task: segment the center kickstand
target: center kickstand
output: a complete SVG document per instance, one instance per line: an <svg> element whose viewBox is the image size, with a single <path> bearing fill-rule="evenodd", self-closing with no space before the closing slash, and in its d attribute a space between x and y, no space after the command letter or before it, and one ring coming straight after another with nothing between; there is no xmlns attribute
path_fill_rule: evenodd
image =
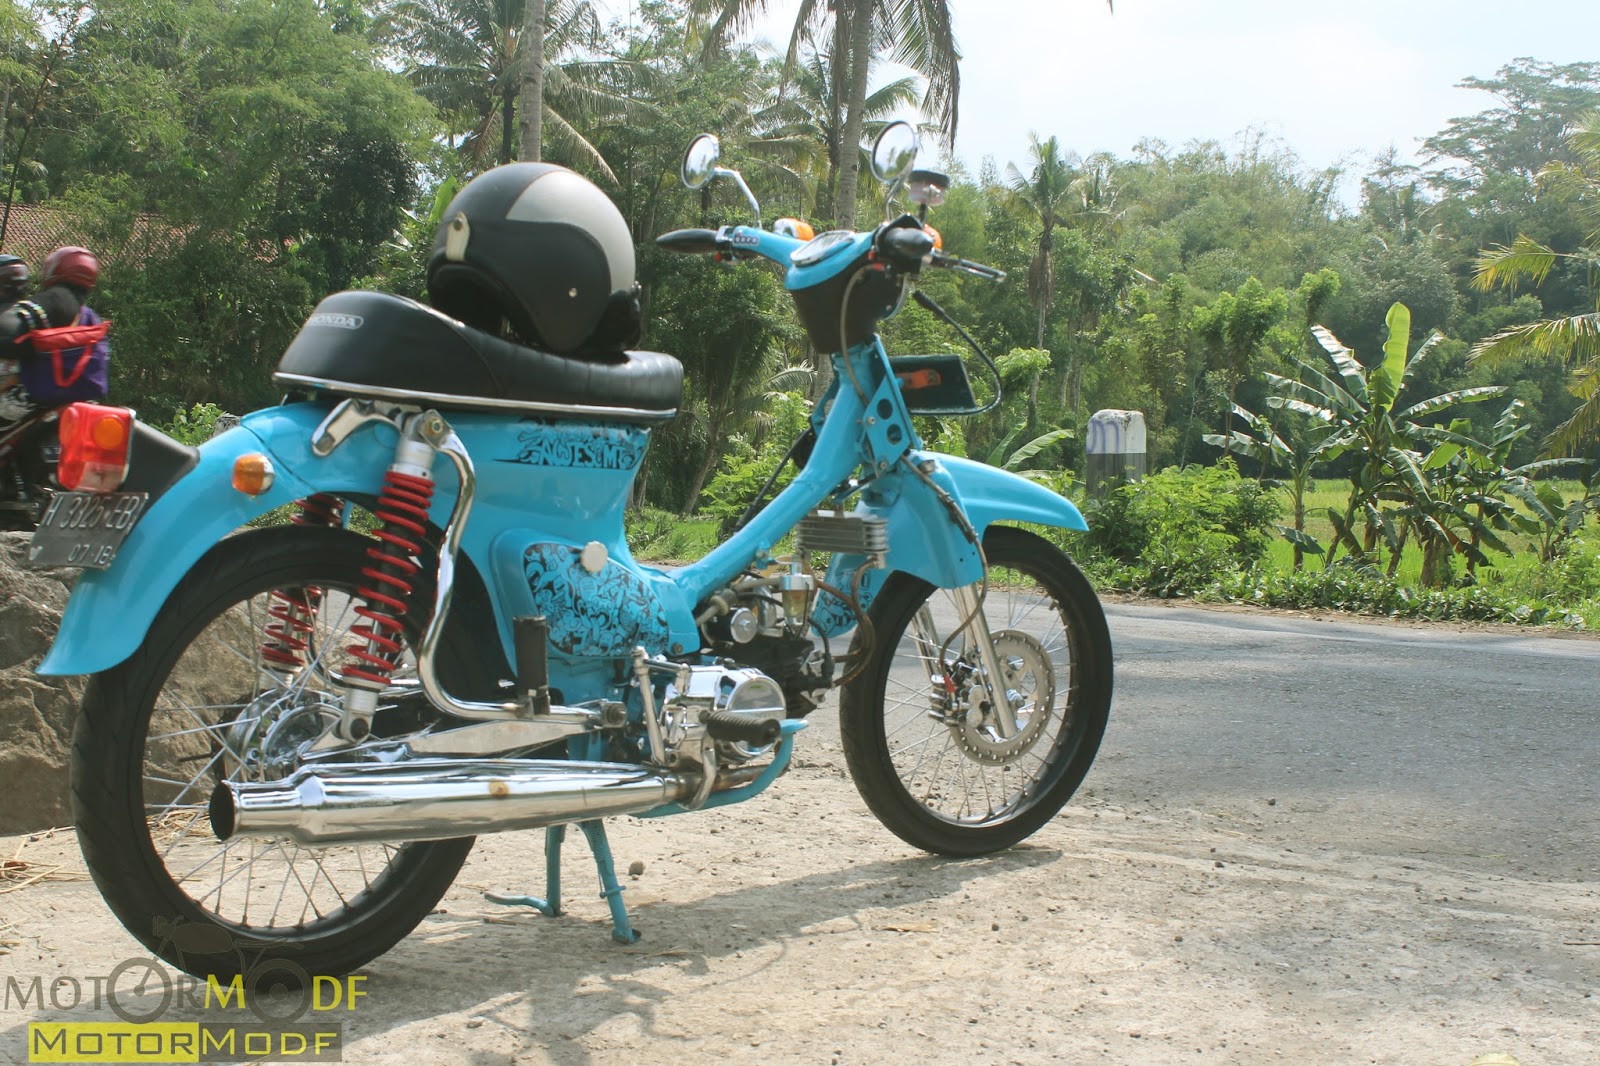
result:
<svg viewBox="0 0 1600 1066"><path fill-rule="evenodd" d="M607 900L613 921L612 939L621 944L630 945L639 941L641 934L632 928L626 908L621 897L623 889L616 877L613 861L603 821L593 820L578 823L592 851L601 885L601 897ZM566 832L566 824L547 827L546 832L545 852L546 860L546 897L542 899L533 896L486 892L485 899L496 904L531 907L547 917L562 915L560 892L560 855Z"/></svg>

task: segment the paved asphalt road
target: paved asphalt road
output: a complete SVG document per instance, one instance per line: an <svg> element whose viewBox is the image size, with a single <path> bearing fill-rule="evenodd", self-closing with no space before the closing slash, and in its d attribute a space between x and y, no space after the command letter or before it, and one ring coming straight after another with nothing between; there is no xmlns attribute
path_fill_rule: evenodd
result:
<svg viewBox="0 0 1600 1066"><path fill-rule="evenodd" d="M1113 603L1108 609L1117 662L1117 691L1110 730L1088 785L1118 803L1229 807L1275 799L1326 815L1316 822L1328 845L1399 855L1415 848L1512 868L1531 878L1590 879L1600 870L1600 640L1501 627L1469 628L1316 619L1283 613L1226 611Z"/></svg>
<svg viewBox="0 0 1600 1066"><path fill-rule="evenodd" d="M675 1061L840 1063L1366 1063L1465 1066L1487 1053L1510 1052L1526 1066L1594 1063L1600 1038L1600 852L1594 819L1600 766L1600 640L1503 628L1463 629L1142 604L1109 606L1118 672L1112 723L1084 788L1059 816L1021 847L979 860L943 861L899 844L866 813L845 773L833 700L817 712L794 768L766 796L713 814L611 823L618 861L640 864L626 897L647 939L626 949L608 941L605 905L569 850L569 918L555 921L486 904L484 890L538 890L539 838L523 833L483 839L439 910L371 968L370 1000L346 1021L347 1062L378 1066ZM0 970L26 979L106 973L137 949L84 880L61 880L0 897L0 932L15 941ZM72 871L75 843L66 836L0 841L0 854ZM16 1059L31 1019L79 1019L81 1012L0 1010L0 1063Z"/></svg>

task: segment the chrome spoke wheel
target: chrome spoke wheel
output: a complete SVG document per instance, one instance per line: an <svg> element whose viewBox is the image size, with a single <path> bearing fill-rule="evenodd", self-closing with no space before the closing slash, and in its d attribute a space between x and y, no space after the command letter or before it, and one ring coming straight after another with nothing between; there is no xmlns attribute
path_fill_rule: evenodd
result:
<svg viewBox="0 0 1600 1066"><path fill-rule="evenodd" d="M154 701L144 746L141 777L146 824L157 854L173 883L213 920L270 938L336 915L356 902L390 866L400 849L389 844L308 848L288 839L235 838L219 843L212 832L207 809L213 791L223 781L274 780L291 774L309 748L338 721L343 697L335 680L350 662L349 645L362 643L349 632L357 622L355 589L318 586L320 606L309 619L303 667L291 670L263 656L263 628L275 599L302 590L273 588L250 595L211 621L181 653ZM396 707L392 695L379 712ZM403 665L415 670L408 651Z"/></svg>
<svg viewBox="0 0 1600 1066"><path fill-rule="evenodd" d="M953 593L900 573L891 577L872 607L875 640L866 667L847 689L841 704L841 726L852 775L869 806L892 831L919 847L954 854L978 854L1007 846L1035 831L1067 801L1092 763L1106 720L1111 694L1111 650L1103 614L1091 588L1068 558L1035 536L1000 526L984 538L990 568L983 605L1000 676L988 686L967 617ZM1008 702L1016 730L1006 731L988 698L992 688Z"/></svg>
<svg viewBox="0 0 1600 1066"><path fill-rule="evenodd" d="M222 782L278 780L294 773L314 746L327 759L329 730L342 719L342 674L354 663L349 648L367 643L353 632L369 539L345 530L288 526L239 534L218 544L174 589L138 650L120 665L91 679L75 733L72 771L75 819L89 870L110 906L130 932L163 958L195 974L244 973L266 950L310 974L347 972L383 952L423 918L453 880L473 839L308 847L288 838L239 836L217 841L210 822L210 798ZM406 651L391 686L381 694L371 728L378 737L400 737L438 721L438 714L416 690L411 650L419 624L412 618L405 633ZM442 652L459 678L469 670L466 640L448 635ZM269 628L287 602L300 605L290 641Z"/></svg>

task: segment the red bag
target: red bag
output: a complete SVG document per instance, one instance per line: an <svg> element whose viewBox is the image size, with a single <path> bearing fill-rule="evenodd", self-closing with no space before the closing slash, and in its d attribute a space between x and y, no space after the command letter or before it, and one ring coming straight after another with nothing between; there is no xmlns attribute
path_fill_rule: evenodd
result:
<svg viewBox="0 0 1600 1066"><path fill-rule="evenodd" d="M36 353L50 357L55 385L62 390L71 387L95 361L109 328L109 321L103 320L85 306L81 308L76 323L66 326L34 329L16 338L15 343L31 342ZM75 364L69 373L65 365L67 353L76 351Z"/></svg>

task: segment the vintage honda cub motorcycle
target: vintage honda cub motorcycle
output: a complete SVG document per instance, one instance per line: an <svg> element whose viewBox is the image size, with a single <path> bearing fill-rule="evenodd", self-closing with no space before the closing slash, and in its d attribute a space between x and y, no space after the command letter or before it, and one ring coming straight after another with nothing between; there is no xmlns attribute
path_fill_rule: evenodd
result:
<svg viewBox="0 0 1600 1066"><path fill-rule="evenodd" d="M834 381L793 456L800 473L720 546L695 564L666 570L637 563L624 540L623 513L652 428L673 416L681 398L681 366L659 353L575 349L557 317L536 322L545 351L505 339L497 315L518 304L522 276L500 276L495 315L444 299L454 276L519 225L562 253L553 297L576 307L598 287L604 300L577 332L602 337L618 293L632 294L632 244L620 216L598 189L558 166L513 163L474 179L446 212L429 287L453 314L378 292L341 292L322 302L283 357L275 378L290 395L194 450L169 441L116 408L77 404L62 416L61 492L30 548L39 565L85 565L41 674L91 674L73 745L72 786L81 845L97 885L122 923L153 952L194 974L247 974L264 952L298 974L342 974L380 955L420 923L451 884L478 834L546 827L544 896L490 897L558 914L563 830L577 823L592 849L619 942L635 939L605 839L603 818L703 811L754 797L784 772L805 716L835 686L848 765L867 805L895 835L930 852L971 856L1012 846L1051 819L1085 778L1103 733L1113 686L1109 632L1093 590L1064 554L1017 523L1084 529L1079 510L1051 491L1007 472L923 449L912 413L976 410L970 382L953 356L889 359L874 332L924 269L942 265L994 278L998 272L944 254L918 214L867 231L796 235L795 224L678 231L659 238L667 249L776 261L818 349L833 352ZM915 134L902 122L878 140L873 170L927 212L949 182L914 166ZM725 178L759 206L708 135L692 144L683 169L690 189ZM251 529L251 520L288 506L293 522ZM854 634L837 660L828 642ZM793 554L773 556L791 531Z"/></svg>

